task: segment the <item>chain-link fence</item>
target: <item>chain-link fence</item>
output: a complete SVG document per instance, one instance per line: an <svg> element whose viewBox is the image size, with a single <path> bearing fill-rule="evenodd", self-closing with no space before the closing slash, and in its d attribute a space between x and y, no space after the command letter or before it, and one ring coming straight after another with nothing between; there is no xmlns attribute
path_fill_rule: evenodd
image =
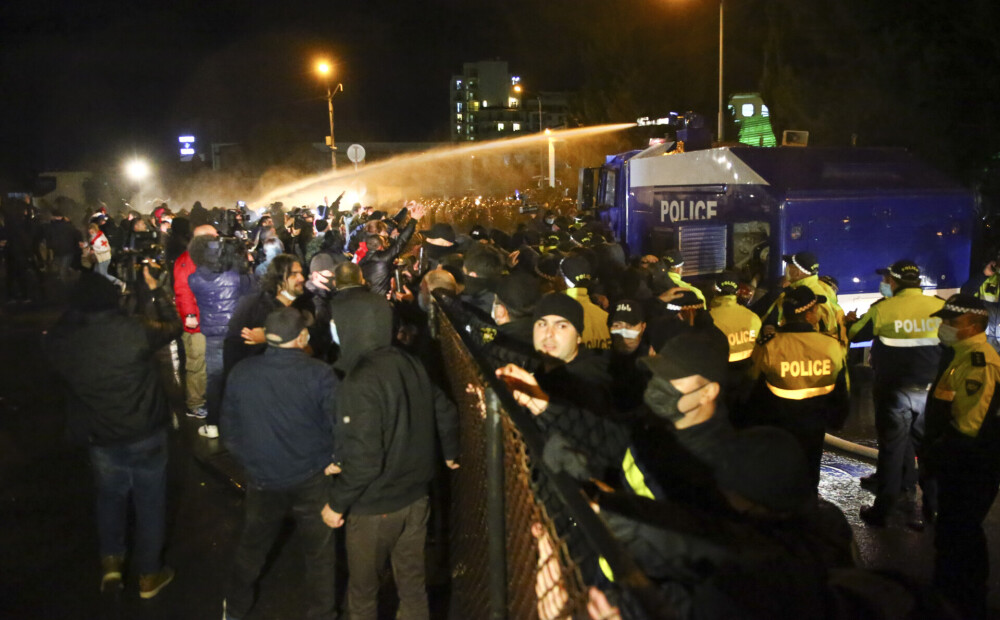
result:
<svg viewBox="0 0 1000 620"><path fill-rule="evenodd" d="M631 561L590 508L577 483L564 474L551 474L534 455L541 455L543 440L531 416L516 404L489 368L476 359L439 305L434 308L432 326L439 342L452 393L460 412L462 468L455 475L452 493L452 618L574 618L587 616L588 585L597 581L597 558L603 556L615 573L617 594L632 604L623 606L624 617L629 617L628 608L642 610L638 617L669 617L652 586Z"/></svg>

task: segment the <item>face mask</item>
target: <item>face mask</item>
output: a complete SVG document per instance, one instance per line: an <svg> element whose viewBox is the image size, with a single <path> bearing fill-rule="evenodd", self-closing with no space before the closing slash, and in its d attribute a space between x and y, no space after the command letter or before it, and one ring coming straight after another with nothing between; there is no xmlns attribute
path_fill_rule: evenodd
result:
<svg viewBox="0 0 1000 620"><path fill-rule="evenodd" d="M887 298L892 297L893 293L891 286L889 283L883 281L880 284L880 292L883 297Z"/></svg>
<svg viewBox="0 0 1000 620"><path fill-rule="evenodd" d="M329 323L331 336L334 343L338 345L340 344L339 336L335 322L331 320Z"/></svg>
<svg viewBox="0 0 1000 620"><path fill-rule="evenodd" d="M959 341L958 333L958 329L949 325L943 324L939 326L937 335L942 345L947 346L951 346Z"/></svg>
<svg viewBox="0 0 1000 620"><path fill-rule="evenodd" d="M633 330L622 328L618 329L613 329L609 332L613 335L619 335L626 339L633 339L638 338L640 334L639 330Z"/></svg>
<svg viewBox="0 0 1000 620"><path fill-rule="evenodd" d="M554 218L545 218L545 220L544 220L546 224L551 225L554 223Z"/></svg>
<svg viewBox="0 0 1000 620"><path fill-rule="evenodd" d="M699 407L700 405L686 411L680 411L678 407L680 399L688 394L694 393L705 387L704 385L688 393L681 393L669 380L659 377L654 377L649 383L643 395L644 401L655 415L667 419L672 422L676 422Z"/></svg>

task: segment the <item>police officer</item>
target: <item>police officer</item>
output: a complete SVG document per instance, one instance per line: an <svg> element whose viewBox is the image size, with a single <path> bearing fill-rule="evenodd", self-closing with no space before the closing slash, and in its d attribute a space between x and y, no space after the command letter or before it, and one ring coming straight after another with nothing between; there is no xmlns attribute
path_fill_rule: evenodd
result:
<svg viewBox="0 0 1000 620"><path fill-rule="evenodd" d="M939 510L936 523L934 584L961 612L962 617L977 618L986 616L986 601L989 566L985 534L981 525L1000 489L1000 420L997 416L1000 405L1000 357L987 341L988 312L982 300L969 295L959 294L950 297L935 315L943 320L937 335L954 357L934 383L926 412L927 420L926 452L933 466L938 486L937 502Z"/></svg>
<svg viewBox="0 0 1000 620"><path fill-rule="evenodd" d="M825 430L828 422L834 425L845 418L849 407L849 399L843 347L836 339L817 331L821 312L826 301L823 296L816 296L808 286L799 286L787 289L783 296L782 312L785 322L775 333L762 336L751 357L750 380L756 383L746 414L750 424L775 426L786 429L799 440L809 462L813 485L818 485Z"/></svg>
<svg viewBox="0 0 1000 620"><path fill-rule="evenodd" d="M735 274L731 272L724 272L715 277L714 288L718 294L711 299L709 312L717 328L726 336L729 347L729 382L727 386L727 396L731 411L738 415L739 408L736 403L746 398L746 393L750 387L747 380L750 358L761 330L761 320L755 313L739 303L737 299L738 284ZM733 420L738 424L740 420Z"/></svg>
<svg viewBox="0 0 1000 620"><path fill-rule="evenodd" d="M823 297L826 301L822 302L818 310L819 316L818 331L835 337L846 345L846 335L842 330L844 315L838 303L836 294L829 284L821 280L818 274L819 264L817 257L811 252L804 251L782 257L786 265L785 273L788 285L763 316L763 324L768 325L781 325L786 319L783 310L785 296L790 289L807 286L817 297Z"/></svg>
<svg viewBox="0 0 1000 620"><path fill-rule="evenodd" d="M711 301L709 311L715 324L727 337L729 345L729 360L731 364L748 360L752 353L761 328L761 320L754 312L739 304L736 296L738 285L735 275L731 272L723 272L716 277L714 286L717 294Z"/></svg>
<svg viewBox="0 0 1000 620"><path fill-rule="evenodd" d="M852 311L845 320L851 324L848 334L852 342L872 341L871 362L874 373L873 392L879 449L874 505L860 510L861 518L868 524L883 526L904 490L910 495L915 492L917 475L914 461L924 434L924 413L928 391L940 363L940 349L937 334L941 319L931 316L945 304L942 298L923 294L920 288L920 268L911 260L899 260L885 269L875 270L884 277L880 287L884 298L875 303L859 320Z"/></svg>
<svg viewBox="0 0 1000 620"><path fill-rule="evenodd" d="M679 250L671 250L661 257L661 261L666 268L668 277L675 287L680 287L692 291L703 304L706 300L701 290L682 279L683 268L684 264L684 258Z"/></svg>
<svg viewBox="0 0 1000 620"><path fill-rule="evenodd" d="M996 270L1000 256L985 265L981 273L974 276L962 286L961 293L974 296L982 300L988 312L988 322L986 330L987 340L995 350L1000 351L1000 273Z"/></svg>

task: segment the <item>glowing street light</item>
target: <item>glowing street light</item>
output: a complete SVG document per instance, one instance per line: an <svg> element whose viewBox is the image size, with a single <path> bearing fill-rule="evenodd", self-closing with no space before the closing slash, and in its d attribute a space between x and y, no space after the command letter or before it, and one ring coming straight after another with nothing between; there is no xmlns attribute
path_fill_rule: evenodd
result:
<svg viewBox="0 0 1000 620"><path fill-rule="evenodd" d="M124 171L126 177L135 182L140 182L146 179L149 175L151 171L149 164L145 160L138 158L134 158L125 162Z"/></svg>
<svg viewBox="0 0 1000 620"><path fill-rule="evenodd" d="M336 169L336 149L334 135L334 122L333 97L338 91L342 92L343 88L342 83L337 83L335 87L331 87L330 78L332 74L333 68L329 62L321 60L317 62L316 67L317 74L321 75L326 83L327 92L326 96L328 107L330 134L328 138L328 145L331 150L331 168Z"/></svg>

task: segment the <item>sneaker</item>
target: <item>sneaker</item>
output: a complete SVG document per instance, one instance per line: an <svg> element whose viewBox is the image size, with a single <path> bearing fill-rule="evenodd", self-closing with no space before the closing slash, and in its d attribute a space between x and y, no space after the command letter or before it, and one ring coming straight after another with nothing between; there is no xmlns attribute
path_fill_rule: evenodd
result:
<svg viewBox="0 0 1000 620"><path fill-rule="evenodd" d="M206 424L199 427L198 432L200 436L205 437L210 439L214 439L219 437L218 426Z"/></svg>
<svg viewBox="0 0 1000 620"><path fill-rule="evenodd" d="M140 575L139 582L140 597L143 599L149 599L154 597L174 579L175 571L171 568L166 566L157 573L144 575Z"/></svg>
<svg viewBox="0 0 1000 620"><path fill-rule="evenodd" d="M193 409L186 410L186 416L194 418L203 419L207 417L207 410L205 406L201 405Z"/></svg>
<svg viewBox="0 0 1000 620"><path fill-rule="evenodd" d="M102 577L100 589L102 593L122 589L122 569L124 562L124 556L118 555L101 556Z"/></svg>

